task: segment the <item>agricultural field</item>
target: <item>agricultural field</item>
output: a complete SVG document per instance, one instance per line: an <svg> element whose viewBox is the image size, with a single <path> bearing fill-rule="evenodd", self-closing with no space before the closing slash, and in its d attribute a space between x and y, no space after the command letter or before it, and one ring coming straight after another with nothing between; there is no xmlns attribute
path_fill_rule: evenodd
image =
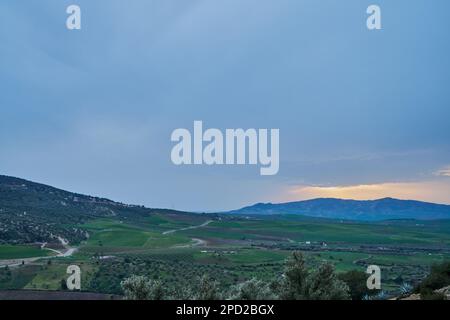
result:
<svg viewBox="0 0 450 320"><path fill-rule="evenodd" d="M77 263L82 271L82 291L121 295L120 282L131 274L143 275L160 280L175 293L180 292L194 280L205 274L209 274L220 280L220 285L226 287L255 277L270 282L280 277L283 272L286 260L295 249L303 252L308 266L313 269L325 262L332 263L338 273L354 270L365 271L368 265L375 264L382 268L384 289L394 295L403 282L415 284L426 276L432 264L450 260L450 222L387 221L376 223L348 222L291 216L267 217L246 217L226 215L158 214L132 219L99 218L75 226L88 234L87 240L81 242L72 256L38 260L28 265L0 270L0 289L63 290L67 266ZM37 246L9 246L1 246L1 257L42 257L44 252Z"/></svg>
<svg viewBox="0 0 450 320"><path fill-rule="evenodd" d="M52 252L45 250L41 250L40 246L24 245L0 245L0 260L18 259L39 257L52 255Z"/></svg>
<svg viewBox="0 0 450 320"><path fill-rule="evenodd" d="M450 224L446 220L441 223L435 222L426 222L419 224L412 224L408 221L403 222L399 221L376 223L353 223L341 221L320 220L292 217L292 219L282 220L275 220L258 218L253 220L231 221L217 221L200 230L196 229L180 232L190 236L198 236L200 232L204 237L225 239L244 240L267 240L297 242L325 242L329 244L360 244L407 245L440 246L450 246Z"/></svg>
<svg viewBox="0 0 450 320"><path fill-rule="evenodd" d="M83 245L80 253L101 255L110 254L128 253L132 252L136 253L145 252L154 248L167 248L189 244L191 240L190 238L176 234L165 234L161 230L162 227L158 224L152 227L149 221L145 220L144 223L132 225L123 223L122 221L106 220L99 220L80 226L90 234L89 239ZM190 225L184 223L176 224L162 223L167 227L163 230L169 230L167 226L174 228L180 228Z"/></svg>

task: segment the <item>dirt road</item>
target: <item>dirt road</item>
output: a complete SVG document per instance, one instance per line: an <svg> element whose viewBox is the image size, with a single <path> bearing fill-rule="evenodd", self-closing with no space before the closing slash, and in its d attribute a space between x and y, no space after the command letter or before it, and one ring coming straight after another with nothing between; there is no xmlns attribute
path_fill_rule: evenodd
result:
<svg viewBox="0 0 450 320"><path fill-rule="evenodd" d="M46 247L48 243L42 243L41 248L43 250L53 251L57 255L50 256L46 256L27 258L21 258L6 260L0 260L0 268L8 266L9 267L13 267L33 263L41 259L47 259L57 257L68 257L74 254L79 248L68 248L68 242L61 238L58 238L65 248L66 249L62 251Z"/></svg>
<svg viewBox="0 0 450 320"><path fill-rule="evenodd" d="M208 225L213 222L213 220L209 220L204 223L200 225L192 226L184 228L171 230L163 232L162 234L165 235L174 233L178 231L190 230L199 228L204 227Z"/></svg>

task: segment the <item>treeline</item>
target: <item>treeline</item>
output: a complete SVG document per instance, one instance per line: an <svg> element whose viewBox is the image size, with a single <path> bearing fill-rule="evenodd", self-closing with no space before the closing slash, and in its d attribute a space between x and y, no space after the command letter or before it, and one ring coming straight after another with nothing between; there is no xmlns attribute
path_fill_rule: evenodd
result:
<svg viewBox="0 0 450 320"><path fill-rule="evenodd" d="M225 289L220 284L218 280L206 275L200 277L190 286L174 292L169 291L162 281L151 279L145 276L134 275L122 281L121 286L126 299L135 300L220 300L225 299L236 300L340 300L361 299L377 295L378 291L369 291L366 286L367 275L362 272L353 271L338 276L332 264L324 263L314 270L308 270L302 253L296 251L287 261L282 276L278 279L268 282L254 278Z"/></svg>
<svg viewBox="0 0 450 320"><path fill-rule="evenodd" d="M0 212L0 244L24 244L48 242L60 243L56 235L60 236L72 243L78 243L81 241L86 240L86 232L78 228L68 226L56 218L51 221L31 214L12 214L8 212Z"/></svg>

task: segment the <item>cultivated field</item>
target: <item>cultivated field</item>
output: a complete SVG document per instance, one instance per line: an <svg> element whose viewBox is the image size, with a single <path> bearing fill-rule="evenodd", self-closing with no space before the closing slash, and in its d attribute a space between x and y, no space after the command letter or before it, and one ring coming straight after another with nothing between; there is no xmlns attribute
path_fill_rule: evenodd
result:
<svg viewBox="0 0 450 320"><path fill-rule="evenodd" d="M304 252L309 267L315 268L325 261L331 262L339 273L354 270L364 271L369 264L376 264L382 268L383 287L388 293L395 294L403 283L416 283L426 276L431 265L450 259L450 221L419 222L415 221L393 221L374 223L358 223L291 216L270 217L247 217L223 215L155 214L144 218L122 220L102 218L77 226L90 234L88 240L81 243L78 250L73 256L62 258L42 259L28 265L0 270L0 289L62 290L67 276L66 269L69 264L78 264L82 270L82 290L108 294L121 294L120 281L132 274L142 274L162 281L175 292L206 273L220 280L221 286L228 286L253 277L269 281L281 275L286 258L296 249ZM37 246L1 246L0 253L1 258L19 258L47 255Z"/></svg>

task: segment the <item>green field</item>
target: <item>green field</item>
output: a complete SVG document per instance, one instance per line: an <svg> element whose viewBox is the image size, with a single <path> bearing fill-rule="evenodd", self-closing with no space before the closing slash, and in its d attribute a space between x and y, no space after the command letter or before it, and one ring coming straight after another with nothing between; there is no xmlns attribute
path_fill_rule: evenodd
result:
<svg viewBox="0 0 450 320"><path fill-rule="evenodd" d="M160 232L153 230L148 227L147 221L141 225L131 225L111 220L98 220L82 226L82 228L89 232L90 236L88 241L82 248L82 252L94 252L106 254L116 253L137 252L146 251L153 248L166 248L174 246L187 244L192 241L188 238L177 234L165 235Z"/></svg>
<svg viewBox="0 0 450 320"><path fill-rule="evenodd" d="M278 221L260 219L255 221L218 221L201 230L197 229L181 232L190 236L198 236L202 235L206 237L230 239L263 239L288 240L298 242L318 242L356 244L378 244L419 245L450 245L450 223L444 222L440 225L429 223L425 227L412 225L408 222L375 223L353 223L333 221L316 221L312 220L300 221L296 220Z"/></svg>
<svg viewBox="0 0 450 320"><path fill-rule="evenodd" d="M35 246L13 245L0 245L0 260L18 259L25 258L30 258L37 257L53 255L50 251L46 250L41 250L40 247Z"/></svg>
<svg viewBox="0 0 450 320"><path fill-rule="evenodd" d="M191 282L204 274L211 274L221 280L221 285L228 286L254 277L270 281L282 274L286 260L295 249L304 253L308 267L313 269L325 262L331 262L339 273L354 270L364 271L369 264L376 264L382 268L385 289L395 293L402 282L415 282L426 276L432 264L450 260L450 221L425 222L405 221L391 221L375 223L356 223L291 216L246 218L238 217L172 214L154 214L150 216L124 220L102 218L75 226L89 233L89 239L81 243L76 254L72 257L51 259L51 264L45 261L5 271L0 269L0 289L17 288L48 290L59 290L66 275L65 270L70 263L80 265L82 269L84 290L106 293L121 294L120 281L132 274L142 274L154 279L160 279L174 290L189 286ZM4 246L0 247L0 259L7 259L33 257L49 254L35 246ZM208 220L215 220L207 226L200 226Z"/></svg>

